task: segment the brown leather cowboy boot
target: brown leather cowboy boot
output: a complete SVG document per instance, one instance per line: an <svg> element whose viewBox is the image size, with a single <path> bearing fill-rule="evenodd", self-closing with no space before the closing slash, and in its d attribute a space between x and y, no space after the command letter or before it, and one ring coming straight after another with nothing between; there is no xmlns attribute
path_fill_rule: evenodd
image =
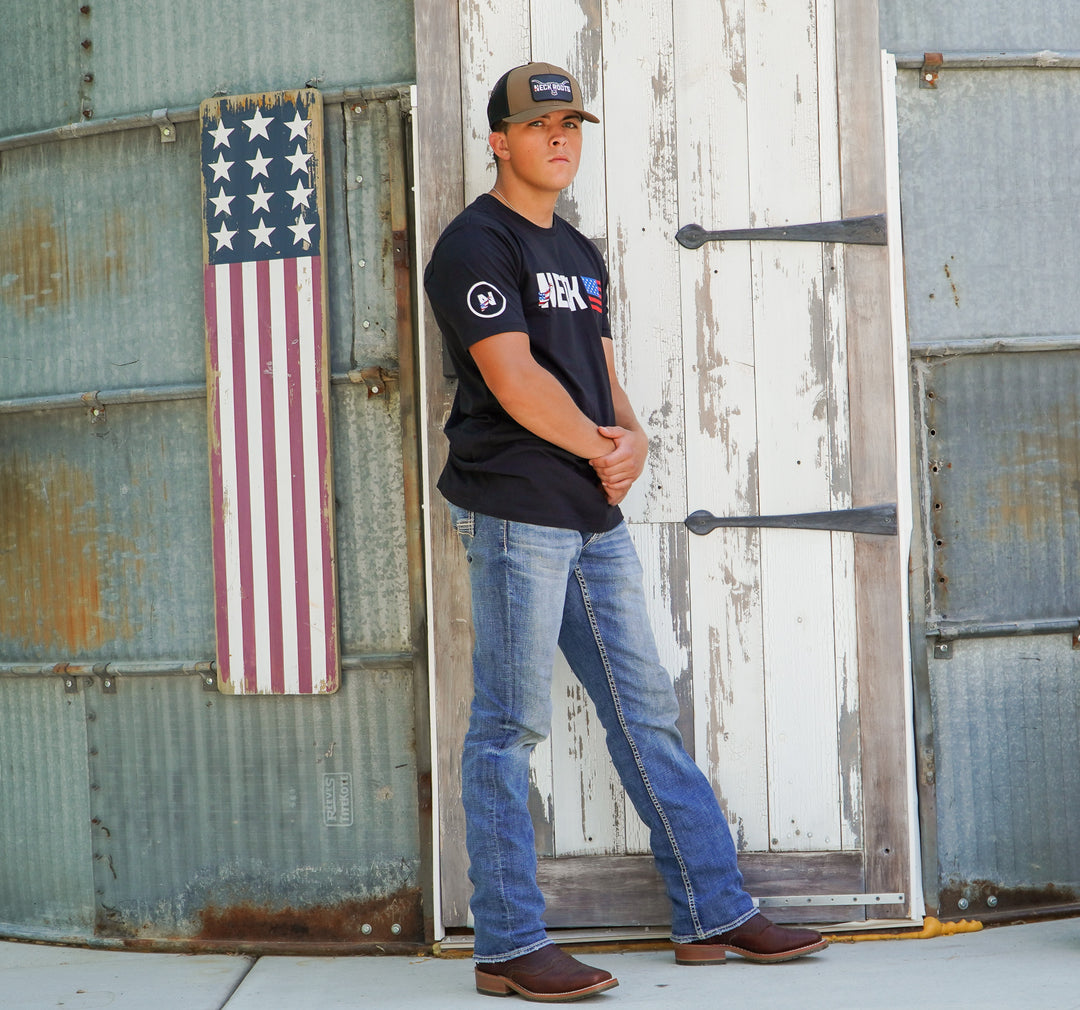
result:
<svg viewBox="0 0 1080 1010"><path fill-rule="evenodd" d="M568 1002L578 1000L617 986L618 982L609 972L582 964L552 944L532 953L503 962L478 964L475 967L476 988L479 993L495 996L506 996L515 993L530 1001L543 1002Z"/></svg>
<svg viewBox="0 0 1080 1010"><path fill-rule="evenodd" d="M808 929L783 927L775 924L759 913L736 928L707 939L675 944L676 963L684 965L707 965L723 963L728 952L757 963L777 963L797 958L823 949L829 944L818 932Z"/></svg>

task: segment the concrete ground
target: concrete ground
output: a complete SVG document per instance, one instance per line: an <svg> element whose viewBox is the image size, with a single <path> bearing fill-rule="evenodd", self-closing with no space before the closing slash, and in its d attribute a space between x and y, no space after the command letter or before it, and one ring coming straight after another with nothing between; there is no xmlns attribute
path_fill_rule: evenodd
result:
<svg viewBox="0 0 1080 1010"><path fill-rule="evenodd" d="M621 985L580 1004L584 1010L743 1008L898 1010L926 1006L1020 1010L1080 1010L1080 918L984 929L979 932L919 939L836 942L820 955L778 965L754 965L732 956L720 967L676 967L670 951L642 950L581 955L581 959L616 973ZM5 1010L89 1010L343 1010L347 1008L396 1008L426 1010L528 1005L514 997L499 1005L474 992L471 960L424 957L312 957L157 954L0 942L0 1009Z"/></svg>

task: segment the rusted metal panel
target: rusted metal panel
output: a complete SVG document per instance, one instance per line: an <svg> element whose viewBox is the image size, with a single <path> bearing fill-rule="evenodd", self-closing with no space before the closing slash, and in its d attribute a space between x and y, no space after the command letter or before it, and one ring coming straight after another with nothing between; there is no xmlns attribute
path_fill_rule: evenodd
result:
<svg viewBox="0 0 1080 1010"><path fill-rule="evenodd" d="M930 0L879 0L881 45L892 52L907 51L1045 49L1071 50L1080 49L1080 12L1072 5L1059 3L1055 0L1038 0L1023 7L1023 16L1019 17L1016 5L1009 0L980 0L976 3L951 4Z"/></svg>
<svg viewBox="0 0 1080 1010"><path fill-rule="evenodd" d="M397 394L370 396L365 385L334 386L332 402L334 449L339 592L342 604L338 613L343 654L410 651L410 636L406 515L402 507L404 487Z"/></svg>
<svg viewBox="0 0 1080 1010"><path fill-rule="evenodd" d="M930 53L925 72L937 74L932 88L922 87L920 63L906 59L897 86L906 286L915 414L913 474L920 507L914 549L913 614L917 741L928 906L941 914L989 918L1079 906L1080 850L1076 842L1080 787L1077 729L1080 701L1075 675L1080 533L1075 497L1080 475L1078 301L1071 265L1080 230L1070 210L1080 178L1075 142L1057 127L1080 97L1080 76L1073 58L1060 60L1051 53L1073 54L1080 39L1078 10L1040 1L1020 19L1003 0L959 7L906 0L881 7L882 44L891 50Z"/></svg>
<svg viewBox="0 0 1080 1010"><path fill-rule="evenodd" d="M90 818L86 722L79 695L66 694L61 676L31 680L0 678L0 854L0 934L20 933L32 924L41 936L88 936L94 921L95 898L90 848Z"/></svg>
<svg viewBox="0 0 1080 1010"><path fill-rule="evenodd" d="M141 5L97 3L41 4L33 0L7 0L5 54L0 70L0 82L9 98L0 117L0 136L85 119L100 119L139 110L195 104L212 93L237 94L304 86L308 82L324 88L374 82L404 82L414 79L413 3L370 0L318 4L308 9L284 8L274 0L242 0L226 5L207 3Z"/></svg>
<svg viewBox="0 0 1080 1010"><path fill-rule="evenodd" d="M1075 675L1077 656L1070 634L1055 636L974 640L954 643L950 661L928 661L935 733L934 787L937 795L937 835L941 914L984 916L1080 903L1080 682Z"/></svg>
<svg viewBox="0 0 1080 1010"><path fill-rule="evenodd" d="M209 565L209 506L204 405L199 399L168 402L0 415L0 661L212 659L213 652L212 590Z"/></svg>
<svg viewBox="0 0 1080 1010"><path fill-rule="evenodd" d="M915 390L928 545L929 622L994 623L1080 617L1080 524L1075 490L1080 483L1080 351L964 355L949 359L934 359L918 364Z"/></svg>
<svg viewBox="0 0 1080 1010"><path fill-rule="evenodd" d="M20 198L4 201L0 214L0 344L4 347L0 397L13 397L206 381L202 312L192 309L191 293L200 289L198 134L196 124L180 124L175 144L162 145L154 128L8 151L0 161L0 188Z"/></svg>
<svg viewBox="0 0 1080 1010"><path fill-rule="evenodd" d="M163 145L156 127L20 148L0 157L5 190L27 197L0 207L0 687L4 690L0 760L25 772L17 788L3 782L5 865L0 871L4 934L147 946L174 940L206 946L400 945L424 938L419 817L431 804L416 757L415 628L424 626L411 604L398 347L411 341L401 303L400 213L385 214L387 178L405 170L383 151L370 188L346 201L346 137L340 105L326 114L328 256L341 264L330 275L333 447L336 463L344 685L338 696L309 704L248 698L249 714L204 689L214 648L199 240L197 126L180 122L175 143ZM375 340L353 306L351 247L371 250L371 302L385 306ZM377 109L350 134L354 151L394 147L387 130L401 119ZM33 740L47 740L55 761L34 760ZM7 845L9 827L19 832L19 844Z"/></svg>
<svg viewBox="0 0 1080 1010"><path fill-rule="evenodd" d="M229 698L206 692L191 678L120 678L115 694L105 695L97 684L81 691L89 758L90 831L97 902L95 935L117 937L226 939L230 929L250 928L247 939L272 938L275 928L292 929L294 941L305 923L311 940L361 940L365 934L351 934L352 916L391 906L419 886L415 747L409 670L354 672L334 698ZM413 933L372 932L369 940L420 940L407 902L399 909ZM335 923L346 932L330 936Z"/></svg>
<svg viewBox="0 0 1080 1010"><path fill-rule="evenodd" d="M912 346L993 337L1049 338L1076 334L1080 305L1072 269L1073 253L1080 241L1080 220L1061 210L1071 206L1080 183L1080 164L1058 128L1080 103L1080 70L951 70L936 90L919 89L918 71L901 71L897 84L908 325Z"/></svg>

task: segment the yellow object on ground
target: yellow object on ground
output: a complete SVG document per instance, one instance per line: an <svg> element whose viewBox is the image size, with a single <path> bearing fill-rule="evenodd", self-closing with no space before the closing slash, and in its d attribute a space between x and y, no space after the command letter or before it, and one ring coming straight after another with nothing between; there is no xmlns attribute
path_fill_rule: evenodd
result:
<svg viewBox="0 0 1080 1010"><path fill-rule="evenodd" d="M922 939L979 931L983 929L983 924L977 921L965 920L944 923L932 916L925 916L922 930L913 931L874 933L827 934L831 943L879 940Z"/></svg>

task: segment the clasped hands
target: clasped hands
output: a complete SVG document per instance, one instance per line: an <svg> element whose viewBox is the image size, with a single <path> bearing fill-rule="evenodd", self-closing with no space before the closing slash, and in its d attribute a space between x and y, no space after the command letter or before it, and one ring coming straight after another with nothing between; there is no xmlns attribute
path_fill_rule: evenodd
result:
<svg viewBox="0 0 1080 1010"><path fill-rule="evenodd" d="M643 431L626 429L619 426L602 426L597 429L599 434L615 443L613 448L608 454L588 460L599 477L609 505L617 505L624 499L633 483L643 471L648 451L648 440Z"/></svg>

